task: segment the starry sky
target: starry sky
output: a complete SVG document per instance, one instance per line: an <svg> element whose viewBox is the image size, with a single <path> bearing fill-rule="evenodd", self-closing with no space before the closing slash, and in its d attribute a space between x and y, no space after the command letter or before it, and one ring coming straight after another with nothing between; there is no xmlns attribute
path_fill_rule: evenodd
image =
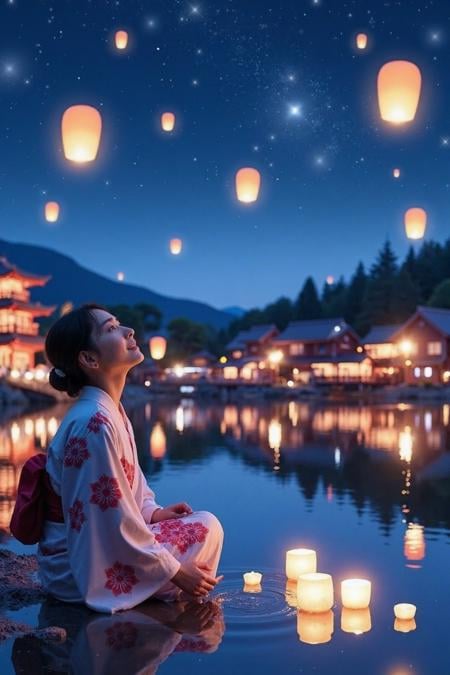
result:
<svg viewBox="0 0 450 675"><path fill-rule="evenodd" d="M139 284L166 295L201 300L220 308L232 305L248 308L266 304L285 294L294 299L309 274L321 288L327 275L349 277L359 259L369 266L387 236L400 257L410 245L404 234L403 213L411 205L428 210L427 238L443 242L450 234L450 4L441 0L191 0L0 0L0 236L13 241L43 245L74 257L80 264L114 279L121 270L127 282ZM419 66L424 81L415 121L395 128L380 119L375 82L379 68L390 59L407 59ZM60 123L64 109L79 102L92 105L102 113L103 133L97 161L82 167L66 161L62 149ZM236 201L234 173L244 165L259 169L262 181L259 200L249 206ZM46 223L42 210L47 199L60 202L61 214L57 224ZM176 128L170 135L161 131L160 114L168 110L176 113ZM127 29L130 43L124 52L114 47L115 30ZM171 237L182 237L184 246L181 256L171 256L167 247ZM368 34L368 49L357 51L354 36L362 31ZM392 177L394 166L402 169L399 180Z"/></svg>

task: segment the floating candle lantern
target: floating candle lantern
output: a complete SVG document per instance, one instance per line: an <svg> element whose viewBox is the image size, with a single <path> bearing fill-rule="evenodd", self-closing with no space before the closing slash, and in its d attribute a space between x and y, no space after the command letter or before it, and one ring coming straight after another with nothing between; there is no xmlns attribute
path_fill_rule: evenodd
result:
<svg viewBox="0 0 450 675"><path fill-rule="evenodd" d="M300 611L297 612L297 631L300 641L311 645L328 643L330 641L334 630L334 613L330 610L325 612L312 614L308 612Z"/></svg>
<svg viewBox="0 0 450 675"><path fill-rule="evenodd" d="M255 585L259 585L261 582L262 578L262 574L254 571L244 573L243 576L245 584L250 586Z"/></svg>
<svg viewBox="0 0 450 675"><path fill-rule="evenodd" d="M299 609L308 612L325 612L331 609L334 603L334 596L333 583L331 575L322 573L310 573L298 576L297 589L297 599Z"/></svg>
<svg viewBox="0 0 450 675"><path fill-rule="evenodd" d="M356 44L358 49L363 50L367 47L367 43L368 39L367 34L363 33L359 33L356 37Z"/></svg>
<svg viewBox="0 0 450 675"><path fill-rule="evenodd" d="M341 594L343 606L349 609L364 609L368 607L370 603L371 591L371 582L364 579L348 579L341 582Z"/></svg>
<svg viewBox="0 0 450 675"><path fill-rule="evenodd" d="M291 580L297 580L301 574L315 573L317 569L317 560L316 551L304 548L300 548L296 549L288 550L286 554L286 576Z"/></svg>
<svg viewBox="0 0 450 675"><path fill-rule="evenodd" d="M243 592L248 593L259 593L263 590L261 584L249 584L245 583L243 588Z"/></svg>
<svg viewBox="0 0 450 675"><path fill-rule="evenodd" d="M98 110L91 106L87 105L75 105L66 109L63 115L61 124L62 138L64 154L67 159L77 163L86 163L95 160L98 150L101 136L102 126L102 119Z"/></svg>
<svg viewBox="0 0 450 675"><path fill-rule="evenodd" d="M427 212L422 208L415 207L407 210L404 216L404 221L407 238L415 240L423 238L425 233L427 222Z"/></svg>
<svg viewBox="0 0 450 675"><path fill-rule="evenodd" d="M400 619L395 619L394 626L394 630L399 632L406 633L416 630L416 624L415 619L404 620Z"/></svg>
<svg viewBox="0 0 450 675"><path fill-rule="evenodd" d="M175 124L175 114L171 112L166 112L162 114L161 119L161 125L163 130L167 132L169 132L173 131Z"/></svg>
<svg viewBox="0 0 450 675"><path fill-rule="evenodd" d="M149 340L149 344L150 352L152 359L156 360L160 360L164 358L166 352L167 346L167 341L165 337L159 336L154 336Z"/></svg>
<svg viewBox="0 0 450 675"><path fill-rule="evenodd" d="M59 216L60 208L58 203L54 201L50 201L45 204L45 217L47 221L53 223L57 221Z"/></svg>
<svg viewBox="0 0 450 675"><path fill-rule="evenodd" d="M115 45L118 50L122 50L126 49L128 42L128 35L127 31L123 30L118 30L115 34Z"/></svg>
<svg viewBox="0 0 450 675"><path fill-rule="evenodd" d="M178 238L173 238L172 240L171 238L169 245L170 251L172 255L178 255L181 253L182 249L182 240Z"/></svg>
<svg viewBox="0 0 450 675"><path fill-rule="evenodd" d="M396 125L405 123L414 120L421 92L421 72L415 64L407 61L398 60L389 62L383 65L378 74L378 100L381 118Z"/></svg>
<svg viewBox="0 0 450 675"><path fill-rule="evenodd" d="M345 607L342 609L341 620L341 627L342 631L359 635L371 631L371 616L369 608L361 609L349 609Z"/></svg>
<svg viewBox="0 0 450 675"><path fill-rule="evenodd" d="M247 203L251 203L257 200L260 188L261 178L260 173L255 169L250 167L246 167L238 170L235 177L235 181L237 197L240 202Z"/></svg>
<svg viewBox="0 0 450 675"><path fill-rule="evenodd" d="M412 604L408 603L401 603L394 605L394 614L397 619L406 620L414 619L416 612L416 606Z"/></svg>

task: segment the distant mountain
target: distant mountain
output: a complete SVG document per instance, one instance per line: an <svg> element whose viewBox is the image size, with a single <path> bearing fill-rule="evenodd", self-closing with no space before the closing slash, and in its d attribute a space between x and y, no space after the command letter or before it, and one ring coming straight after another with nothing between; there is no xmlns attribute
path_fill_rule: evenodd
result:
<svg viewBox="0 0 450 675"><path fill-rule="evenodd" d="M158 294L146 288L112 280L83 267L69 257L50 249L34 245L10 242L0 239L0 254L6 257L12 264L29 272L41 275L51 275L51 279L45 287L32 289L32 299L48 305L60 305L67 301L77 305L87 302L96 302L100 304L111 305L123 304L132 305L143 302L155 305L162 311L164 324L177 317L185 317L197 322L210 325L216 329L226 327L234 317L230 314L216 309L204 303L185 299L172 298Z"/></svg>
<svg viewBox="0 0 450 675"><path fill-rule="evenodd" d="M229 306L231 307L224 308L220 311L227 313L225 314L231 314L233 317L238 318L242 317L246 312L247 311L240 307L236 306Z"/></svg>

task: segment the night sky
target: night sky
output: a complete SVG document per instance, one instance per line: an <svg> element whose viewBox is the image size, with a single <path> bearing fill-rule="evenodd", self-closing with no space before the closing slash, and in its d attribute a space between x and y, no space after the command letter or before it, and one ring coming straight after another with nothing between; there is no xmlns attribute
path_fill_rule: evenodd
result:
<svg viewBox="0 0 450 675"><path fill-rule="evenodd" d="M217 307L264 305L282 295L295 298L307 275L312 275L321 288L327 275L349 277L360 258L369 266L387 236L401 258L409 245L404 233L403 212L411 206L423 206L429 214L426 238L443 242L450 234L450 4L444 0L355 1L323 0L156 0L147 2L94 0L0 0L0 236L10 240L47 246L74 257L81 264L114 279L123 270L127 282L141 284L165 295L203 300ZM413 122L400 128L380 121L376 95L376 79L379 68L390 59L409 59L421 68L423 83L418 112ZM91 104L101 111L104 130L97 162L80 168L63 159L59 120L66 107L79 103ZM259 202L246 206L235 200L234 174L241 166L255 166L262 174ZM43 208L47 199L61 202L61 219L52 226L44 221ZM167 109L177 114L176 131L170 135L160 131L160 115ZM129 31L130 45L124 53L114 48L114 32L120 28ZM176 258L167 251L170 237L182 237L184 252ZM364 52L355 49L355 34L366 31L370 44ZM392 178L393 167L401 167L401 179Z"/></svg>

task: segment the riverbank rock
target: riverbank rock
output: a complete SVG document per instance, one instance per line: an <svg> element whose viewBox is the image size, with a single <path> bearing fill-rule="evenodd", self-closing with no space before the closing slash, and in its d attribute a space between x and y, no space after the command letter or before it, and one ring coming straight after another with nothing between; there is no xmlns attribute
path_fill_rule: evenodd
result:
<svg viewBox="0 0 450 675"><path fill-rule="evenodd" d="M37 579L37 559L35 555L18 554L8 550L0 550L0 610L16 610L31 604L42 602L47 596L43 590Z"/></svg>

